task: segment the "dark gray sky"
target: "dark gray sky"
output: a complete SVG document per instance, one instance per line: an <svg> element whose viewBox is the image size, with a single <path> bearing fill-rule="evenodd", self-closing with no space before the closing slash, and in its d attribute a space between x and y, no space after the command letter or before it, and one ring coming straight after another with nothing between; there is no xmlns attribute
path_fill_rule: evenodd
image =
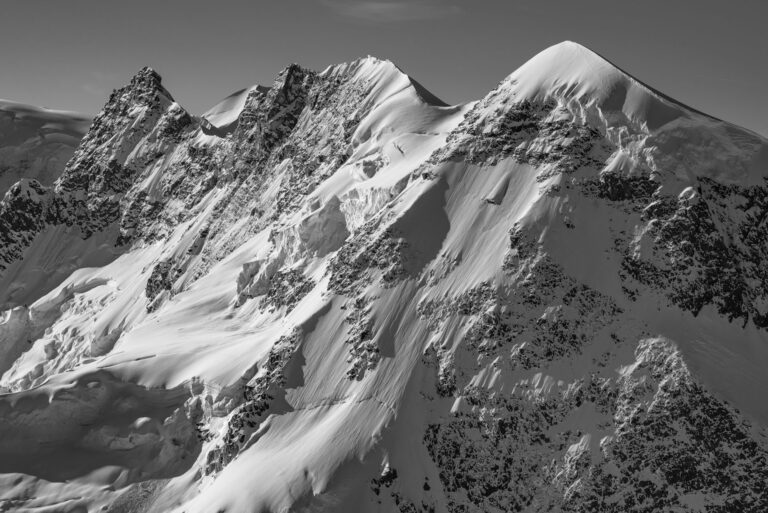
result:
<svg viewBox="0 0 768 513"><path fill-rule="evenodd" d="M558 1L546 0L299 0L130 0L4 0L0 20L0 98L45 106L96 113L112 89L122 86L143 64L153 66L164 78L164 84L185 108L199 114L229 93L255 83L270 84L276 73L292 61L316 69L370 54L393 61L438 96L453 104L479 98L539 50L566 39L588 46L653 87L697 109L768 135L768 3L764 0L646 0L633 2L601 0Z"/></svg>

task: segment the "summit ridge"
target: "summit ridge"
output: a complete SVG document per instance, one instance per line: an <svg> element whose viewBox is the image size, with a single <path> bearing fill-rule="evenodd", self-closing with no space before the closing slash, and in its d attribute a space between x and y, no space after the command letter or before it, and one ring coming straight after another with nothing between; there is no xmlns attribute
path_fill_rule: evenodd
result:
<svg viewBox="0 0 768 513"><path fill-rule="evenodd" d="M765 368L768 357L768 140L693 110L657 93L585 47L567 41L538 53L477 102L447 106L389 61L369 57L317 71L290 64L269 85L248 87L223 99L198 117L175 101L154 69L144 68L111 95L54 181L25 176L9 186L0 206L0 509L164 513L168 512L335 511L377 512L598 511L765 512L768 506L768 409L758 393L768 387Z"/></svg>

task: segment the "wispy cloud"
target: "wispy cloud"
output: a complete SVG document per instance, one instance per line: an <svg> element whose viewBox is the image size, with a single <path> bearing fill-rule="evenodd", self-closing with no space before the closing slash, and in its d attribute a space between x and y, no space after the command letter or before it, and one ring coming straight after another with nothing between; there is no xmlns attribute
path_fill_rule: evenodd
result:
<svg viewBox="0 0 768 513"><path fill-rule="evenodd" d="M356 20L377 23L386 23L435 19L457 14L462 11L459 6L445 0L413 0L409 1L395 0L375 0L365 1L343 0L321 0L321 2L343 16Z"/></svg>

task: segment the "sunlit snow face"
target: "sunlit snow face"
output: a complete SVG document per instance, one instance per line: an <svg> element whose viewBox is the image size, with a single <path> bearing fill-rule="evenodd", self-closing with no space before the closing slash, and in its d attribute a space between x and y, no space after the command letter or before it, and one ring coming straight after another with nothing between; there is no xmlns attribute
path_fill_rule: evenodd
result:
<svg viewBox="0 0 768 513"><path fill-rule="evenodd" d="M293 65L282 72L271 87L251 87L224 99L198 119L186 113L148 67L112 97L55 187L26 183L0 205L3 311L0 324L0 441L0 484L30 508L28 489L47 507L65 496L82 497L73 509L137 503L150 510L217 511L286 510L297 507L342 510L491 509L581 507L604 490L596 475L654 484L660 497L679 496L678 454L692 455L697 493L713 502L761 484L761 449L745 419L762 426L768 414L752 392L764 384L765 341L761 246L757 242L766 190L755 166L765 153L765 140L698 113L656 93L580 45L564 42L537 55L479 102L446 107L389 62L369 58L315 72ZM703 482L716 472L744 476L724 492ZM621 496L636 500L636 489L616 482ZM717 469L696 466L717 460Z"/></svg>

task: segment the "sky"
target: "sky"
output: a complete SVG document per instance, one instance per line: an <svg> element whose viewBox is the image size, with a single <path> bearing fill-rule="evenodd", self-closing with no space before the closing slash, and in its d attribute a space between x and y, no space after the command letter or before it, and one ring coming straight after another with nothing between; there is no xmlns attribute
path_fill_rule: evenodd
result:
<svg viewBox="0 0 768 513"><path fill-rule="evenodd" d="M279 71L292 62L316 69L370 55L389 59L447 103L459 103L481 98L511 72L544 48L568 39L591 48L647 84L692 107L768 136L768 3L764 0L696 1L522 0L134 0L3 0L0 6L0 98L31 104L96 114L112 90L122 86L143 66L150 65L163 76L163 84L186 109L198 115L230 93L256 83L269 85Z"/></svg>

